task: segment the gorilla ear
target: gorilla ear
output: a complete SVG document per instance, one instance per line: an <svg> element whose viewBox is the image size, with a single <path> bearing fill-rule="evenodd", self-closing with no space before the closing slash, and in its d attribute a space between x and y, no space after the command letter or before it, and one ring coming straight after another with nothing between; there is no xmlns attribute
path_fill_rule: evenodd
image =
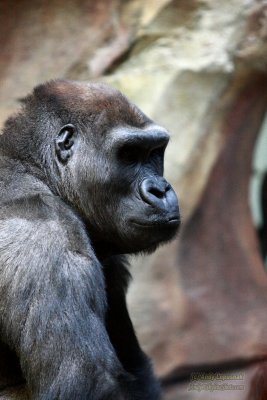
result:
<svg viewBox="0 0 267 400"><path fill-rule="evenodd" d="M58 158L61 162L65 164L73 154L73 147L76 134L76 130L74 126L71 124L67 124L61 128L59 132L55 142L56 152Z"/></svg>

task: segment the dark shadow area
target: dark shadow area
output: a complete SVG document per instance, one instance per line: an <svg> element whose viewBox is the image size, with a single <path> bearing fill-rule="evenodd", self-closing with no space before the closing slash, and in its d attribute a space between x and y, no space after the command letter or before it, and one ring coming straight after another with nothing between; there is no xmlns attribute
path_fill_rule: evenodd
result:
<svg viewBox="0 0 267 400"><path fill-rule="evenodd" d="M260 207L262 218L261 224L258 230L258 234L259 238L261 253L264 261L266 264L267 246L267 172L266 172L263 178L260 190Z"/></svg>

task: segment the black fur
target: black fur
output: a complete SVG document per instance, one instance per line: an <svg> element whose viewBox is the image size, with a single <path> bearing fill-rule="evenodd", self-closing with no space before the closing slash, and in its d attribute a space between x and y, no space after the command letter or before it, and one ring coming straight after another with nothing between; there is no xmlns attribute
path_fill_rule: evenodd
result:
<svg viewBox="0 0 267 400"><path fill-rule="evenodd" d="M179 224L179 213L175 194L163 177L163 154L168 141L168 134L164 129L157 126L119 92L103 84L90 84L58 80L39 86L25 100L21 111L7 121L0 143L0 383L3 387L9 383L20 383L25 379L31 398L41 400L156 400L160 398L159 385L153 374L150 362L139 346L127 309L125 297L129 278L126 259L121 254L153 251L157 246L173 237Z"/></svg>

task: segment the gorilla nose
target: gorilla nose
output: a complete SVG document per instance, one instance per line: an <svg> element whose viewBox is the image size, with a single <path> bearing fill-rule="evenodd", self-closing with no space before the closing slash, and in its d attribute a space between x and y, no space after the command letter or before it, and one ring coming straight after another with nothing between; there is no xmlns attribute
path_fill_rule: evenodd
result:
<svg viewBox="0 0 267 400"><path fill-rule="evenodd" d="M144 180L141 185L140 189L140 193L143 200L145 202L152 206L171 212L175 213L176 211L178 214L178 203L176 195L171 186L164 178L158 179L149 178Z"/></svg>

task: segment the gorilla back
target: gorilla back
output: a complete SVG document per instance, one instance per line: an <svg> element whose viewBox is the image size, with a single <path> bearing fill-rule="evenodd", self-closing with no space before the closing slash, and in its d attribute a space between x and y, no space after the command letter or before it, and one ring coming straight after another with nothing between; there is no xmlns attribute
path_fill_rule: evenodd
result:
<svg viewBox="0 0 267 400"><path fill-rule="evenodd" d="M154 123L120 93L106 85L97 83L91 84L59 80L38 86L25 100L21 111L6 122L0 142L0 358L5 361L0 363L0 376L5 374L1 368L10 373L1 383L25 381L30 399L55 400L136 400L156 400L160 398L160 390L147 357L140 348L127 310L125 298L129 275L125 255L130 253L151 252L160 244L173 238L178 228L180 219L176 194L163 176L164 152L169 139L167 131Z"/></svg>

